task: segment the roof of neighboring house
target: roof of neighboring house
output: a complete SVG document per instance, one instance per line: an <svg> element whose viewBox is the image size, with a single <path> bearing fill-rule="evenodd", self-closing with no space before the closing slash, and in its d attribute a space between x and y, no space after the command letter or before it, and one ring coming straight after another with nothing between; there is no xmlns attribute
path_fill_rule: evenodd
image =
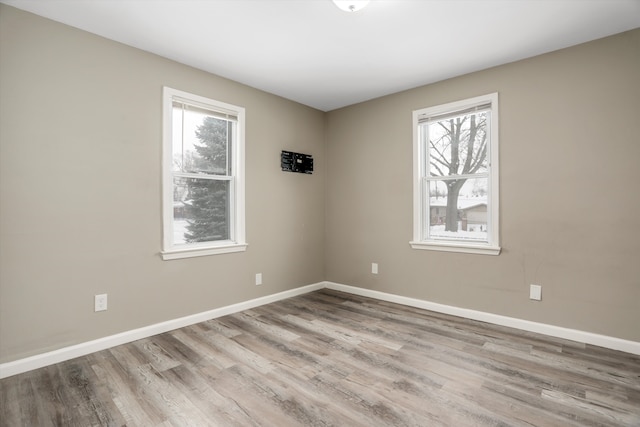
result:
<svg viewBox="0 0 640 427"><path fill-rule="evenodd" d="M468 198L458 197L458 210L467 210L475 207L482 206L487 206L487 201L483 198ZM447 203L447 199L443 197L438 198L432 197L430 200L430 207L446 207Z"/></svg>

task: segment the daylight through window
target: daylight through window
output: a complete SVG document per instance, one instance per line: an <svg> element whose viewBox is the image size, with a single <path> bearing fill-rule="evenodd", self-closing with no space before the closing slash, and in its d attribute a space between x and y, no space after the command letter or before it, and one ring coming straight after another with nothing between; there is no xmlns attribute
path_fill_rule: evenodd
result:
<svg viewBox="0 0 640 427"><path fill-rule="evenodd" d="M246 246L244 240L243 135L244 109L165 87L164 94L164 244L163 258L167 259L216 254L244 250Z"/></svg>
<svg viewBox="0 0 640 427"><path fill-rule="evenodd" d="M414 239L411 243L413 248L491 254L499 254L498 205L498 167L497 94L484 96L430 108L414 111Z"/></svg>

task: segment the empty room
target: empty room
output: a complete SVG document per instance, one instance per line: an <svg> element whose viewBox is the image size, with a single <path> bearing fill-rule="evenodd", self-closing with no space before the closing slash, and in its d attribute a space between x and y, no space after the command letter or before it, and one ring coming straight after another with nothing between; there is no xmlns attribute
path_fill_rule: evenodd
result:
<svg viewBox="0 0 640 427"><path fill-rule="evenodd" d="M0 0L0 426L640 426L640 1L636 0Z"/></svg>

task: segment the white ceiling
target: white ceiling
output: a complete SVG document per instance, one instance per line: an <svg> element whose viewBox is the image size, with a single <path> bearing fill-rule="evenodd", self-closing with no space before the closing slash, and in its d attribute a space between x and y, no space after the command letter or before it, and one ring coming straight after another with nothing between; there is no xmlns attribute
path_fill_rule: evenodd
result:
<svg viewBox="0 0 640 427"><path fill-rule="evenodd" d="M640 0L372 0L363 11L352 13L341 12L330 0L0 0L4 3L180 62L325 111L475 71L525 58L640 27Z"/></svg>

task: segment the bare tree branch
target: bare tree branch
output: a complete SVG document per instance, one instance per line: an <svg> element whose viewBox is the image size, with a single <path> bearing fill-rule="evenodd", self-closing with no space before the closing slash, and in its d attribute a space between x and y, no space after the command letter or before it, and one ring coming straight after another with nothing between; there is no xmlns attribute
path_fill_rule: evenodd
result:
<svg viewBox="0 0 640 427"><path fill-rule="evenodd" d="M472 155L474 151L473 149L477 133L477 128L475 119L475 115L470 115L470 126L469 133L467 141L467 154L464 165L463 170L463 174L469 173L471 168L471 163L473 159Z"/></svg>
<svg viewBox="0 0 640 427"><path fill-rule="evenodd" d="M459 159L459 150L461 130L462 125L463 121L457 118L454 123L454 119L449 119L449 124L451 128L451 160L449 170L449 175L458 175Z"/></svg>
<svg viewBox="0 0 640 427"><path fill-rule="evenodd" d="M446 156L439 150L437 148L433 142L429 141L430 144L433 149L437 153L439 157L430 156L430 158L437 161L444 166L448 168L450 167L450 163L446 161Z"/></svg>
<svg viewBox="0 0 640 427"><path fill-rule="evenodd" d="M434 177L443 176L472 175L485 166L488 149L488 138L486 129L488 116L484 113L471 113L460 116L443 119L431 124L434 134L445 134L434 140L429 140L429 174ZM468 178L442 180L447 189L447 198L445 230L450 231L457 231L459 218L458 199L461 189L467 182ZM448 173L444 175L445 168L448 168Z"/></svg>
<svg viewBox="0 0 640 427"><path fill-rule="evenodd" d="M487 142L486 133L484 133L480 145L481 143L478 153L475 157L475 161L469 173L474 173L478 171L483 165L485 161L487 154Z"/></svg>
<svg viewBox="0 0 640 427"><path fill-rule="evenodd" d="M443 172L435 163L431 162L431 166L437 170L440 174L440 176L444 176L444 174ZM431 173L431 176L438 176L437 174Z"/></svg>

